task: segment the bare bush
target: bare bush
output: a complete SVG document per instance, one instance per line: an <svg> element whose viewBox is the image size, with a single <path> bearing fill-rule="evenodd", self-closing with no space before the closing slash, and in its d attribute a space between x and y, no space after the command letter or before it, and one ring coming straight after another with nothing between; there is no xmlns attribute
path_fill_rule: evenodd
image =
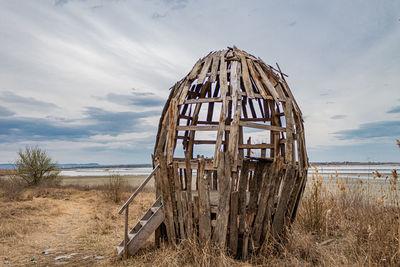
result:
<svg viewBox="0 0 400 267"><path fill-rule="evenodd" d="M127 182L118 174L114 174L109 176L109 180L104 184L103 193L106 198L118 204L121 200L123 189L127 184Z"/></svg>
<svg viewBox="0 0 400 267"><path fill-rule="evenodd" d="M23 194L25 190L26 185L19 179L14 176L10 176L7 178L0 178L0 183L1 195L5 200L10 201L19 201L23 200Z"/></svg>

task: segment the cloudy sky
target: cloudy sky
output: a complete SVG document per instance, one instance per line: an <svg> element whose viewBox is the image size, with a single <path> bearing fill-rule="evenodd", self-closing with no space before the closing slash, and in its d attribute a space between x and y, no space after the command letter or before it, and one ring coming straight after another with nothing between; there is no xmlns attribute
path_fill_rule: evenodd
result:
<svg viewBox="0 0 400 267"><path fill-rule="evenodd" d="M217 1L165 0L107 1L39 0L35 1L13 0L0 0L0 163L9 163L16 159L16 151L26 145L37 145L45 149L60 163L149 163L155 139L156 127L163 104L172 85L188 73L197 60L210 52L234 45L259 57L269 64L279 63L285 73L289 75L288 82L305 116L306 138L310 161L400 161L400 152L394 141L400 137L400 1L289 1Z"/></svg>

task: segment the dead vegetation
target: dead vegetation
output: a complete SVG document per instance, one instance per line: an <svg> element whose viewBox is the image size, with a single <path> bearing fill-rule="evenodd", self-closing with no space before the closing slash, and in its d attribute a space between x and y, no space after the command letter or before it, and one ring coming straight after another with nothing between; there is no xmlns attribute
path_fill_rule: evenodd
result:
<svg viewBox="0 0 400 267"><path fill-rule="evenodd" d="M121 261L115 257L115 247L123 238L123 217L116 214L120 205L105 199L101 189L81 188L26 188L21 195L23 201L10 201L2 195L0 202L0 255L2 263L7 262L12 266L31 265L32 259L40 265L46 265L64 261L73 266L89 265L94 266L124 266L128 265L143 266L242 266L262 265L269 266L336 266L340 265L371 266L396 266L400 265L399 250L400 225L398 199L399 186L395 177L381 185L359 180L356 184L341 178L322 179L317 175L308 182L297 218L290 231L285 244L277 246L270 243L263 246L262 252L257 255L251 255L246 262L233 259L221 251L211 246L199 246L195 241L185 241L176 247L163 246L159 249L155 248L152 238L139 253L125 261ZM131 209L129 222L137 221L154 201L154 194L147 190L136 198ZM128 198L130 192L122 192L122 199Z"/></svg>

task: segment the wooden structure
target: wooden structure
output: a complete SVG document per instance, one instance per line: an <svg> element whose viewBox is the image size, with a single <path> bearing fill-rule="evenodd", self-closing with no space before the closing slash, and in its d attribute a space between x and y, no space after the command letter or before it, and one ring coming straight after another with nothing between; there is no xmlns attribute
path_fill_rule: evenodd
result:
<svg viewBox="0 0 400 267"><path fill-rule="evenodd" d="M212 242L228 251L231 255L241 258L246 258L249 252L255 252L269 238L279 239L296 216L297 208L305 186L308 166L308 160L306 152L302 114L278 65L275 69L258 58L234 47L211 53L197 62L189 74L172 87L160 119L153 159L154 171L143 184L155 175L157 205L148 216L158 216L157 222L147 229L148 235L155 230L156 244L165 239L170 243L176 243L183 239L193 238L202 243ZM136 252L134 228L129 234L127 224L125 230L125 239L117 249L119 253L132 254ZM121 209L120 213L126 210L135 195L140 191L140 187ZM144 228L150 220L145 220L142 224ZM162 216L157 215L159 210L162 210Z"/></svg>

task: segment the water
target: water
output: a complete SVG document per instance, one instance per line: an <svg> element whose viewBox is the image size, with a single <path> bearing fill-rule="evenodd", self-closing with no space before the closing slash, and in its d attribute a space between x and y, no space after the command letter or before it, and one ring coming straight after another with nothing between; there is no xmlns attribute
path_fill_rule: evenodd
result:
<svg viewBox="0 0 400 267"><path fill-rule="evenodd" d="M376 170L383 175L382 179L384 179L388 176L390 177L393 169L396 169L400 175L400 163L396 164L372 164L368 165L364 164L355 164L349 165L345 164L325 165L315 165L318 169L318 174L328 178L331 175L336 176L336 170L339 177L360 178L365 179L372 178ZM89 176L108 176L114 174L118 174L122 176L141 176L150 174L153 168L149 167L137 167L115 168L108 168L101 167L97 168L88 168L66 169L61 171L61 175L70 177ZM315 168L311 167L309 170L309 175L315 174Z"/></svg>
<svg viewBox="0 0 400 267"><path fill-rule="evenodd" d="M397 170L398 173L400 173L400 163L395 164L353 164L349 165L345 164L320 165L315 165L318 170L318 174L324 177L328 177L332 175L336 177L336 171L339 177L357 178L365 179L372 178L376 175L376 171L383 176L377 179L385 179L392 176L392 170ZM313 167L309 169L309 175L315 174L315 168Z"/></svg>
<svg viewBox="0 0 400 267"><path fill-rule="evenodd" d="M75 177L84 176L107 176L111 175L116 174L123 176L138 176L147 175L151 173L152 169L151 167L137 167L115 168L106 168L100 167L98 168L85 168L69 169L65 169L61 171L60 175L63 176Z"/></svg>

